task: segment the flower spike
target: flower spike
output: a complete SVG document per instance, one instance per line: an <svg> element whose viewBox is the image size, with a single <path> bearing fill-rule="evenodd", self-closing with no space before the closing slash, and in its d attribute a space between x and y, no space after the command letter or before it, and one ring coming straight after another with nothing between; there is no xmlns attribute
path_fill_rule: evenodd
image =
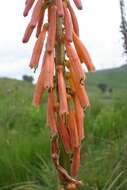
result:
<svg viewBox="0 0 127 190"><path fill-rule="evenodd" d="M49 124L49 128L51 139L50 141L51 145L51 157L61 184L63 184L63 189L70 190L76 190L76 188L81 186L84 184L76 178L80 167L80 157L81 143L85 137L84 126L84 109L90 106L90 104L84 82L86 78L82 66L83 62L87 67L88 71L94 71L94 66L91 58L86 48L79 37L79 28L78 21L70 0L25 0L25 8L23 14L26 17L33 8L31 19L25 31L23 38L24 43L28 42L36 27L36 36L37 38L33 50L29 66L35 69L37 68L41 59L41 55L43 58L40 73L38 77L33 98L33 102L34 106L39 107L41 106L44 93L47 91L47 123ZM74 3L79 10L83 8L81 0L73 0ZM63 158L67 158L65 163Z"/></svg>

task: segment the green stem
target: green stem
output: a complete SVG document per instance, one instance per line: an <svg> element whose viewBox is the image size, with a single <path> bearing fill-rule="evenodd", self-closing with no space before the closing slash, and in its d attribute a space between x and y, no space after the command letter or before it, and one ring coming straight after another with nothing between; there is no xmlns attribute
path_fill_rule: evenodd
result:
<svg viewBox="0 0 127 190"><path fill-rule="evenodd" d="M63 33L62 22L63 24L63 18L57 16L57 20L56 33L56 39L55 56L55 63L57 68L57 65L63 65L63 69L64 67L65 55L64 44L61 39L62 39ZM65 151L62 143L60 139L59 138L60 146L60 161L59 159L60 165L62 165L68 172L69 174L70 172L70 160L69 156ZM59 103L58 87L58 83L56 82L57 84L56 85L56 90L57 100ZM56 80L57 82L58 81L57 70L56 71ZM58 124L59 126L59 122L58 120Z"/></svg>
<svg viewBox="0 0 127 190"><path fill-rule="evenodd" d="M63 65L64 63L65 56L64 49L64 45L61 41L63 33L62 24L63 22L63 18L57 16L57 20L56 33L56 52L55 50L56 56L56 65L60 65L58 64Z"/></svg>

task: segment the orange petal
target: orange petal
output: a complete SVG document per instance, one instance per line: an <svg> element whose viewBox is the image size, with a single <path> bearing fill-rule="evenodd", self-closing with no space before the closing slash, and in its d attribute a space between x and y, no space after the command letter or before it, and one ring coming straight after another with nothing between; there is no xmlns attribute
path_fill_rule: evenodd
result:
<svg viewBox="0 0 127 190"><path fill-rule="evenodd" d="M40 58L40 54L41 55L44 42L46 34L47 28L45 24L43 27L43 29L41 33L40 33L39 37L36 42L34 47L30 63L30 67L32 68L36 68L38 64Z"/></svg>
<svg viewBox="0 0 127 190"><path fill-rule="evenodd" d="M83 9L82 5L81 0L73 0L76 6L79 10L82 10Z"/></svg>
<svg viewBox="0 0 127 190"><path fill-rule="evenodd" d="M86 48L78 37L75 33L74 31L73 34L73 38L75 47L79 57L82 63L83 61L86 65L89 71L94 71L95 69L90 56Z"/></svg>
<svg viewBox="0 0 127 190"><path fill-rule="evenodd" d="M74 101L75 112L75 116L76 120L78 133L80 141L84 139L84 121L83 116L84 114L83 109L80 104L78 97L76 94L76 92L73 97Z"/></svg>
<svg viewBox="0 0 127 190"><path fill-rule="evenodd" d="M59 134L63 144L64 148L67 153L70 153L71 152L70 141L70 137L67 129L65 125L64 126L64 122L60 119L60 124L58 128Z"/></svg>
<svg viewBox="0 0 127 190"><path fill-rule="evenodd" d="M67 96L67 100L69 113L71 109L70 110L70 105L71 97L68 93Z"/></svg>
<svg viewBox="0 0 127 190"><path fill-rule="evenodd" d="M38 0L33 10L31 21L30 20L31 26L35 27L38 21L41 10L44 3L44 0Z"/></svg>
<svg viewBox="0 0 127 190"><path fill-rule="evenodd" d="M67 54L69 58L71 67L73 68L73 72L75 73L75 76L79 82L79 84L82 80L83 78L84 80L84 74L80 61L76 52L71 45L66 43L66 46Z"/></svg>
<svg viewBox="0 0 127 190"><path fill-rule="evenodd" d="M73 155L71 169L71 174L74 178L76 176L79 170L80 164L80 147L76 147L78 148L75 148Z"/></svg>
<svg viewBox="0 0 127 190"><path fill-rule="evenodd" d="M47 51L45 59L45 63L44 67L46 75L45 73L44 86L44 88L49 89L47 90L52 89L53 89L53 82L54 68L54 61L53 52L49 53Z"/></svg>
<svg viewBox="0 0 127 190"><path fill-rule="evenodd" d="M73 25L73 28L76 34L79 36L79 27L77 19L74 11L69 1L67 1L68 8L70 13Z"/></svg>
<svg viewBox="0 0 127 190"><path fill-rule="evenodd" d="M25 43L27 43L29 40L34 29L34 27L32 27L30 23L29 23L25 31L22 42Z"/></svg>
<svg viewBox="0 0 127 190"><path fill-rule="evenodd" d="M48 17L49 25L48 32L47 47L47 51L51 52L51 50L52 52L55 46L55 42L56 32L56 13L57 9L56 6L50 6L48 9Z"/></svg>
<svg viewBox="0 0 127 190"><path fill-rule="evenodd" d="M85 109L90 106L90 104L88 96L84 86L80 85L79 86L76 90L77 95L79 99L81 105L83 109Z"/></svg>
<svg viewBox="0 0 127 190"><path fill-rule="evenodd" d="M38 78L34 94L33 101L34 106L39 107L41 103L41 100L45 90L44 85L45 71L44 70L45 60L45 56L44 54L43 62L40 74Z"/></svg>
<svg viewBox="0 0 127 190"><path fill-rule="evenodd" d="M75 91L79 99L80 103L83 108L85 108L89 106L90 106L90 104L88 96L85 89L85 86L80 84L79 83L76 78L75 73L74 73L72 68L70 68L71 72L71 79L73 83Z"/></svg>
<svg viewBox="0 0 127 190"><path fill-rule="evenodd" d="M27 0L25 4L26 5L23 13L24 16L27 16L34 3L35 0Z"/></svg>
<svg viewBox="0 0 127 190"><path fill-rule="evenodd" d="M65 38L67 42L72 42L73 40L73 27L71 17L68 11L67 6L64 2L64 18L65 32Z"/></svg>
<svg viewBox="0 0 127 190"><path fill-rule="evenodd" d="M77 90L77 95L79 99L81 105L84 109L90 106L89 98L88 97L85 87L82 85L81 84Z"/></svg>
<svg viewBox="0 0 127 190"><path fill-rule="evenodd" d="M43 6L39 16L37 27L36 36L37 38L41 32L41 29L43 24L44 18L45 10L44 6Z"/></svg>
<svg viewBox="0 0 127 190"><path fill-rule="evenodd" d="M50 126L51 136L54 137L57 133L57 129L55 117L54 110L54 96L53 91L50 91L48 95L48 101L47 116L48 122Z"/></svg>
<svg viewBox="0 0 127 190"><path fill-rule="evenodd" d="M60 65L57 67L58 75L58 90L59 94L60 108L60 112L59 110L60 114L61 115L62 115L66 113L67 115L68 113L68 105L67 100L66 89L64 80L63 75L63 69L62 65Z"/></svg>
<svg viewBox="0 0 127 190"><path fill-rule="evenodd" d="M77 127L75 117L75 113L73 112L69 112L68 119L68 126L67 127L70 135L71 145L71 149L74 150L74 148L79 146L79 139Z"/></svg>

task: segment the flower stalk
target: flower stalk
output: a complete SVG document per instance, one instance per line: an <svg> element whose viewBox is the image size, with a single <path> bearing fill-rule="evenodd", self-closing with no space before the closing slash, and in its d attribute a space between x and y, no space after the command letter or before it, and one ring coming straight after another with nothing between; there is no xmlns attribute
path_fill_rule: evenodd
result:
<svg viewBox="0 0 127 190"><path fill-rule="evenodd" d="M75 190L84 184L76 178L80 167L80 156L81 144L85 137L84 128L84 110L91 105L86 91L84 82L86 78L82 66L82 62L86 65L89 71L94 71L94 67L88 51L81 41L79 35L79 28L77 19L74 11L71 5L71 0L26 0L25 5L24 16L28 15L32 7L34 6L33 10L32 17L26 29L23 39L24 43L28 42L34 30L36 29L36 35L37 39L33 51L29 67L36 69L38 66L41 59L43 48L44 51L41 70L37 82L33 99L33 104L37 107L41 106L43 95L47 90L48 94L47 115L47 121L49 125L51 140L51 157L58 176L61 187L59 190ZM83 7L82 6L81 0L73 0L76 6L80 11ZM47 14L47 21L45 24L45 16Z"/></svg>

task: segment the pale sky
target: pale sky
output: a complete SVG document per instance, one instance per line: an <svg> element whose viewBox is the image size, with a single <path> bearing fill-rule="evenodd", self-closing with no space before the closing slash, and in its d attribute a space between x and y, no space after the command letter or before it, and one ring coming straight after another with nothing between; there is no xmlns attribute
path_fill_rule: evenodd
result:
<svg viewBox="0 0 127 190"><path fill-rule="evenodd" d="M78 17L80 28L80 35L81 39L84 43L88 49L90 53L96 68L97 69L116 67L124 64L122 45L120 30L120 19L119 0L82 0L84 8L82 11L75 10ZM6 76L7 77L17 78L21 79L23 74L32 75L34 76L33 71L30 70L29 66L29 61L31 56L32 50L35 40L34 35L28 44L22 44L22 40L23 34L30 17L26 18L23 17L23 11L25 3L25 0L15 0L11 1L9 0L1 1L0 12L0 25L1 23L0 31L0 77Z"/></svg>

